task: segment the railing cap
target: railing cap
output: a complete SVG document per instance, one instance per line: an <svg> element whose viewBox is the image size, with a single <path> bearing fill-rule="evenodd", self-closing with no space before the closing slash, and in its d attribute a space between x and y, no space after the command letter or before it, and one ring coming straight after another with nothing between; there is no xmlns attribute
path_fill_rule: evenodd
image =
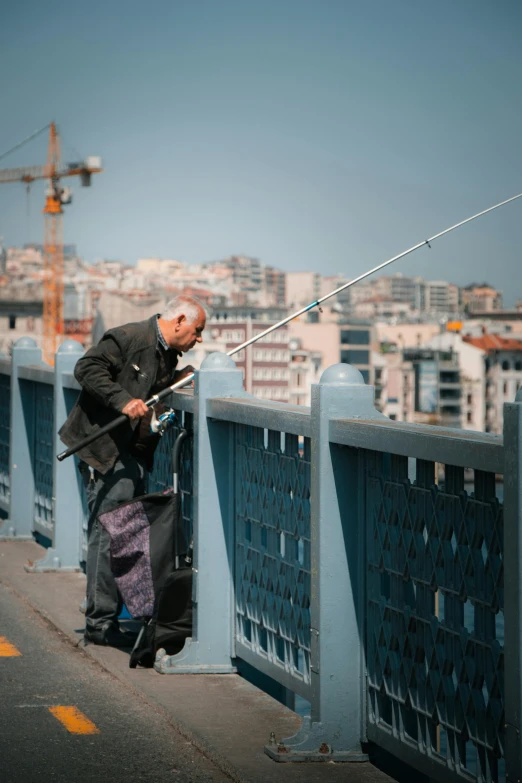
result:
<svg viewBox="0 0 522 783"><path fill-rule="evenodd" d="M329 367L323 372L319 381L320 385L337 386L364 386L365 382L361 372L351 365L343 363L338 363Z"/></svg>
<svg viewBox="0 0 522 783"><path fill-rule="evenodd" d="M236 365L233 359L225 353L217 352L212 352L203 361L201 365L201 369L206 370L211 370L236 369Z"/></svg>
<svg viewBox="0 0 522 783"><path fill-rule="evenodd" d="M67 340L59 346L57 353L64 354L76 354L80 353L83 354L84 350L82 345L78 341L74 340Z"/></svg>
<svg viewBox="0 0 522 783"><path fill-rule="evenodd" d="M36 342L33 338L29 337L20 337L13 346L16 348L34 348L38 347Z"/></svg>

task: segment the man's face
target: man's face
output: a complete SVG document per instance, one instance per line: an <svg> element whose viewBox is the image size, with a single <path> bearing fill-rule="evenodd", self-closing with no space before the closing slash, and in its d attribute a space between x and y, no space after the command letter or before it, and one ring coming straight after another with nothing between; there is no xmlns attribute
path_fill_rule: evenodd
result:
<svg viewBox="0 0 522 783"><path fill-rule="evenodd" d="M196 319L190 323L185 315L181 315L173 320L173 337L171 346L185 353L193 348L196 344L202 342L202 335L206 322L205 314L201 311Z"/></svg>

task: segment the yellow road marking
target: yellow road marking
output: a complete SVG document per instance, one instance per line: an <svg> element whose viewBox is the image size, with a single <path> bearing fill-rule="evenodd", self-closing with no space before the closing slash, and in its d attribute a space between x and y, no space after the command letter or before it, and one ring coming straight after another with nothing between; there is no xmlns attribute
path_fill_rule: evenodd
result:
<svg viewBox="0 0 522 783"><path fill-rule="evenodd" d="M17 657L22 655L20 651L11 643L7 639L6 637L0 636L0 657Z"/></svg>
<svg viewBox="0 0 522 783"><path fill-rule="evenodd" d="M48 708L49 712L62 723L65 728L71 733L84 735L91 734L99 734L100 732L96 725L74 706L55 706Z"/></svg>

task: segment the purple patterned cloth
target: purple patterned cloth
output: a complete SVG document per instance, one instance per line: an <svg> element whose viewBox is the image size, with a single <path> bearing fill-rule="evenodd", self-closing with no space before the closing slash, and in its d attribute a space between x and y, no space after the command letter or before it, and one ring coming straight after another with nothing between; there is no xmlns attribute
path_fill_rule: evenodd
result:
<svg viewBox="0 0 522 783"><path fill-rule="evenodd" d="M142 502L137 500L100 515L99 520L111 537L110 547L112 571L119 590L124 599L126 607L133 617L149 617L153 614L154 590L150 552L150 524Z"/></svg>

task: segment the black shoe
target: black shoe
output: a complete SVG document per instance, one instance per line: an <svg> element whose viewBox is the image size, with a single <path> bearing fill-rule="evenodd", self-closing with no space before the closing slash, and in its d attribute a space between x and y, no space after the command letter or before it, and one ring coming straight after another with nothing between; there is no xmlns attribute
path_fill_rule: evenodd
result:
<svg viewBox="0 0 522 783"><path fill-rule="evenodd" d="M136 640L136 635L121 631L117 626L110 624L100 628L86 629L84 635L84 640L86 644L90 643L102 646L110 646L118 648L132 648Z"/></svg>

